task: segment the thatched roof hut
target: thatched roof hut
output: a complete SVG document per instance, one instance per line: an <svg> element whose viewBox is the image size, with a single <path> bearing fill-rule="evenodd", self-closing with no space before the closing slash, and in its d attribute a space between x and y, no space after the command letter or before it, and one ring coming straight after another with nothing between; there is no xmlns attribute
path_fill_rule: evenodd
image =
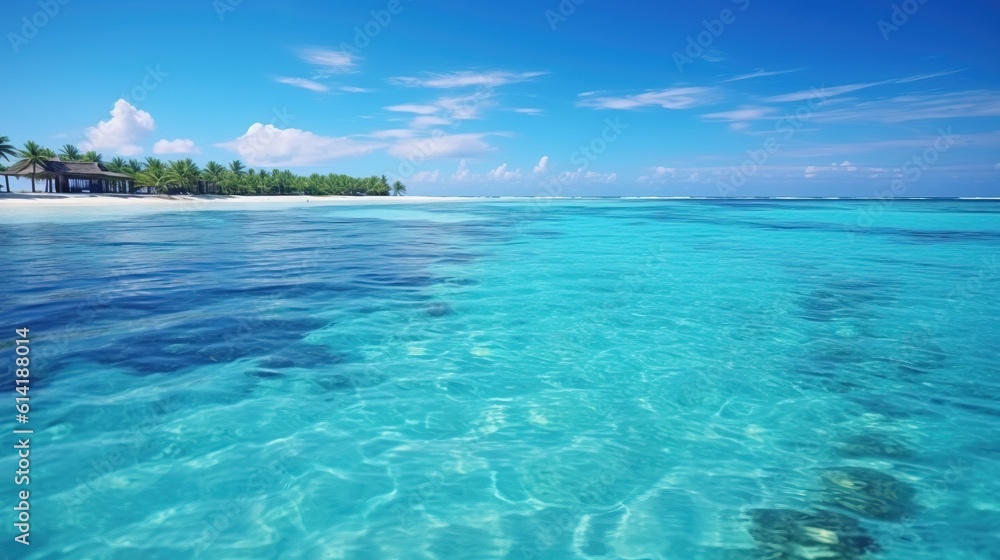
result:
<svg viewBox="0 0 1000 560"><path fill-rule="evenodd" d="M34 174L35 178L53 179L56 192L63 193L88 191L92 193L105 192L129 192L135 180L129 175L111 172L102 163L92 162L64 161L57 159L47 160L42 166L36 166L34 173L31 165L20 162L16 163L0 173L6 176L28 178Z"/></svg>

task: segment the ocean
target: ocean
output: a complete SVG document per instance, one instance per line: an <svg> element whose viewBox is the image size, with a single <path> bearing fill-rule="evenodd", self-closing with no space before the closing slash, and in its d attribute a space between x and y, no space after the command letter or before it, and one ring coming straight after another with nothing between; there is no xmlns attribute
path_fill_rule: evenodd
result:
<svg viewBox="0 0 1000 560"><path fill-rule="evenodd" d="M907 560L1000 558L1000 202L948 200L597 200L511 200L349 205L301 204L145 211L104 208L11 210L0 216L4 368L0 499L6 556L35 559L723 559L870 558ZM20 345L30 350L30 411L26 422L17 421L15 359ZM19 490L30 490L30 547L15 542ZM18 434L30 428L30 484L16 484Z"/></svg>

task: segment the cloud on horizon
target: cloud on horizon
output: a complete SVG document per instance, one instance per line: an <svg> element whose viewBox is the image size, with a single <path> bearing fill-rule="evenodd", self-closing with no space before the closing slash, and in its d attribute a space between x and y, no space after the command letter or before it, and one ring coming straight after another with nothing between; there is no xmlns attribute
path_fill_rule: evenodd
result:
<svg viewBox="0 0 1000 560"><path fill-rule="evenodd" d="M248 165L260 167L287 167L310 166L329 162L340 159L363 156L387 145L384 143L358 140L347 137L328 137L293 128L281 129L269 124L254 123L245 134L231 141L215 145L234 152Z"/></svg>
<svg viewBox="0 0 1000 560"><path fill-rule="evenodd" d="M196 146L193 140L187 139L181 139L171 140L162 139L155 143L153 147L153 153L158 155L177 154L200 154L200 150Z"/></svg>

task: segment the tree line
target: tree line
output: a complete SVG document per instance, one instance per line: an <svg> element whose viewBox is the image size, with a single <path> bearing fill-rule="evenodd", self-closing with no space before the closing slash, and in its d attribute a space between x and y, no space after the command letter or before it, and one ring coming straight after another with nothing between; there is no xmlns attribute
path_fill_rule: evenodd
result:
<svg viewBox="0 0 1000 560"><path fill-rule="evenodd" d="M134 181L133 191L169 194L279 195L294 194L320 196L329 195L352 196L400 196L406 193L406 186L398 180L390 183L384 174L361 178L332 173L325 175L315 173L305 177L288 170L261 170L249 169L238 159L224 165L212 160L201 167L190 158L168 161L153 157L147 157L141 160L116 157L106 162L101 154L95 151L81 152L75 145L63 145L58 154L32 141L27 141L22 149L16 149L10 142L8 137L0 135L0 159L8 161L13 157L18 165L23 163L37 170L43 169L45 162L57 159L62 161L94 162L111 172L129 175ZM35 175L31 175L32 192L36 192ZM0 172L8 168L0 163ZM9 178L5 188L10 193ZM46 191L53 188L47 184Z"/></svg>

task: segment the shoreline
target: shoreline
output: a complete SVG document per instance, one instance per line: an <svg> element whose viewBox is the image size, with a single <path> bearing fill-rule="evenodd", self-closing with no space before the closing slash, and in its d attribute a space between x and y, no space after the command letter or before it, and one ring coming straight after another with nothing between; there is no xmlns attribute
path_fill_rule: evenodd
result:
<svg viewBox="0 0 1000 560"><path fill-rule="evenodd" d="M0 193L0 209L6 207L63 208L98 207L159 207L164 208L177 205L195 205L207 207L247 204L276 205L320 204L325 205L352 205L409 204L452 202L525 201L538 200L599 200L654 201L742 200L859 202L882 201L887 199L872 197L707 197L685 196L558 197L520 196L321 196L296 195L274 196L207 195L137 195L115 194L68 194L17 192L10 193ZM1000 201L1000 197L896 197L888 200L903 201Z"/></svg>
<svg viewBox="0 0 1000 560"><path fill-rule="evenodd" d="M0 193L0 207L89 207L112 206L151 206L164 207L174 205L202 204L207 206L237 204L367 204L444 202L467 200L476 200L478 198L409 196L402 197L384 196L314 196L298 195L276 196L200 195L163 195L81 194L19 193ZM480 200L491 200L489 197Z"/></svg>

